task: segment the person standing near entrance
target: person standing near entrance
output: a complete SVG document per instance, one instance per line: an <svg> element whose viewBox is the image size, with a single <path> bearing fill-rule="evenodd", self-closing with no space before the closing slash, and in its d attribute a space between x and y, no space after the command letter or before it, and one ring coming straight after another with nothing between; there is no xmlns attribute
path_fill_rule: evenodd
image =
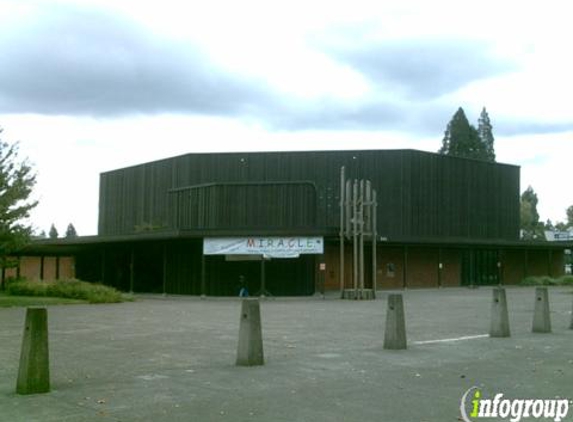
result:
<svg viewBox="0 0 573 422"><path fill-rule="evenodd" d="M248 297L249 295L247 287L245 281L245 277L242 275L240 275L239 278L239 297Z"/></svg>

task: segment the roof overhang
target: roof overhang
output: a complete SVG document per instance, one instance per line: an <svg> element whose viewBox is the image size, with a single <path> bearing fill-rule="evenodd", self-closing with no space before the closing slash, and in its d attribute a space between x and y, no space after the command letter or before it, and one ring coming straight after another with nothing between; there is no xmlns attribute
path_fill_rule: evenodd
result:
<svg viewBox="0 0 573 422"><path fill-rule="evenodd" d="M20 251L20 255L66 255L75 254L87 250L91 247L122 244L133 244L153 242L163 242L187 239L201 239L205 237L232 237L255 236L323 236L328 240L336 242L339 238L336 229L304 228L266 230L240 229L234 228L232 229L204 230L171 230L153 231L128 235L106 236L84 236L72 238L46 239L34 240ZM383 236L377 236L377 242L380 247L388 246L403 247L471 248L538 250L556 250L573 249L573 241L563 242L532 241L497 239L436 238L387 238Z"/></svg>

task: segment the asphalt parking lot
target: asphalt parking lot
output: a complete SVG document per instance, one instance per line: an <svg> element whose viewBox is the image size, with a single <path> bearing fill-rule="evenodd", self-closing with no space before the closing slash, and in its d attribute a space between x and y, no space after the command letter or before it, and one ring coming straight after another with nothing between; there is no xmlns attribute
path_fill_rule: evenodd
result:
<svg viewBox="0 0 573 422"><path fill-rule="evenodd" d="M40 395L16 396L15 389L25 312L23 308L0 308L0 421L289 421L459 421L461 396L474 385L489 397L501 392L507 398L573 398L573 330L569 329L573 297L571 288L549 288L553 333L535 334L531 332L534 304L534 288L516 287L506 289L512 337L499 339L488 338L492 293L490 287L399 291L404 294L408 350L383 350L387 292L381 292L376 301L341 301L334 296L303 298L265 298L261 303L265 366L235 367L240 311L239 298L213 298L141 296L136 302L110 305L56 305L48 308L52 392ZM573 420L573 408L565 420Z"/></svg>

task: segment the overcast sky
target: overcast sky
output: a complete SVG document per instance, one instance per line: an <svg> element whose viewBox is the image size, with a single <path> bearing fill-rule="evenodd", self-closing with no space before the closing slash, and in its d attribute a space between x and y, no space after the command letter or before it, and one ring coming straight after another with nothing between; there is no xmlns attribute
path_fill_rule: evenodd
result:
<svg viewBox="0 0 573 422"><path fill-rule="evenodd" d="M122 0L44 1L0 0L0 124L3 141L20 141L20 153L33 163L39 176L35 195L41 202L31 217L34 226L47 232L52 221L62 234L70 221L81 235L96 234L99 172L189 152L333 149L407 148L438 151L446 125L459 106L463 107L470 122L476 124L483 105L493 121L497 161L521 165L521 190L532 184L539 197L541 219L565 220L565 209L573 203L572 177L568 173L573 160L573 61L571 52L573 4L569 1L426 1L420 0L335 2L331 1L173 1L149 2Z"/></svg>

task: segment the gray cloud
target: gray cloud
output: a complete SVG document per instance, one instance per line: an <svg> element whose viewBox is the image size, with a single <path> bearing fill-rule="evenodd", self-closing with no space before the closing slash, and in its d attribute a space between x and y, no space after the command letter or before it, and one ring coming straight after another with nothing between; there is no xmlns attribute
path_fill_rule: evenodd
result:
<svg viewBox="0 0 573 422"><path fill-rule="evenodd" d="M271 107L257 110L258 118L265 122L270 128L293 131L306 130L400 130L425 136L435 136L441 139L447 124L460 105L451 103L438 103L418 101L406 102L390 97L374 95L370 98L360 101L307 101L302 103L290 101L273 102Z"/></svg>
<svg viewBox="0 0 573 422"><path fill-rule="evenodd" d="M394 94L401 95L406 99L421 100L434 99L455 91L474 81L501 74L514 69L512 64L493 55L487 43L469 40L417 39L413 40L386 41L378 43L360 44L354 47L327 47L333 57L349 65L365 75L375 84L384 88L391 87Z"/></svg>
<svg viewBox="0 0 573 422"><path fill-rule="evenodd" d="M569 122L539 122L525 121L505 120L501 119L498 123L494 123L494 133L500 135L507 136L529 134L548 134L565 132L569 131L573 131L573 121Z"/></svg>
<svg viewBox="0 0 573 422"><path fill-rule="evenodd" d="M511 64L493 56L487 44L475 41L437 40L417 40L376 43L362 42L360 33L347 33L352 43L327 44L331 34L325 33L320 44L315 42L313 46L345 65L351 66L370 80L374 88L371 97L358 101L298 100L288 95L279 95L260 81L234 75L212 63L202 51L192 44L160 38L126 17L101 10L60 5L56 8L46 8L28 20L0 29L0 113L28 113L107 116L172 112L251 118L273 129L286 130L403 130L440 139L449 120L459 105L435 100L472 82L511 70ZM571 125L533 123L499 122L492 116L495 134L544 133L571 129Z"/></svg>
<svg viewBox="0 0 573 422"><path fill-rule="evenodd" d="M241 80L211 65L205 56L192 46L150 37L143 28L125 18L120 18L103 11L61 7L43 11L40 19L32 19L16 31L4 30L0 35L0 99L0 112L33 112L45 114L74 114L109 115L175 111L209 114L234 114L254 103L265 101L266 96L254 81Z"/></svg>
<svg viewBox="0 0 573 422"><path fill-rule="evenodd" d="M300 105L284 104L266 117L272 124L291 130L318 129L352 129L375 130L380 129L403 130L424 135L435 135L440 139L447 124L458 107L464 104L449 104L440 98L456 91L473 81L501 74L513 70L514 66L508 62L492 55L490 45L483 42L466 40L404 40L373 43L365 40L360 30L351 27L327 32L314 40L313 45L340 63L349 66L367 77L373 85L373 92L367 100L348 102L320 102Z"/></svg>
<svg viewBox="0 0 573 422"><path fill-rule="evenodd" d="M351 130L356 129L364 129L369 130L388 126L399 120L401 113L399 108L388 102L371 102L355 103L336 101L319 101L315 102L307 102L303 104L292 102L275 103L274 107L261 112L265 121L277 128L289 130L297 130L316 129L320 130L339 129Z"/></svg>

